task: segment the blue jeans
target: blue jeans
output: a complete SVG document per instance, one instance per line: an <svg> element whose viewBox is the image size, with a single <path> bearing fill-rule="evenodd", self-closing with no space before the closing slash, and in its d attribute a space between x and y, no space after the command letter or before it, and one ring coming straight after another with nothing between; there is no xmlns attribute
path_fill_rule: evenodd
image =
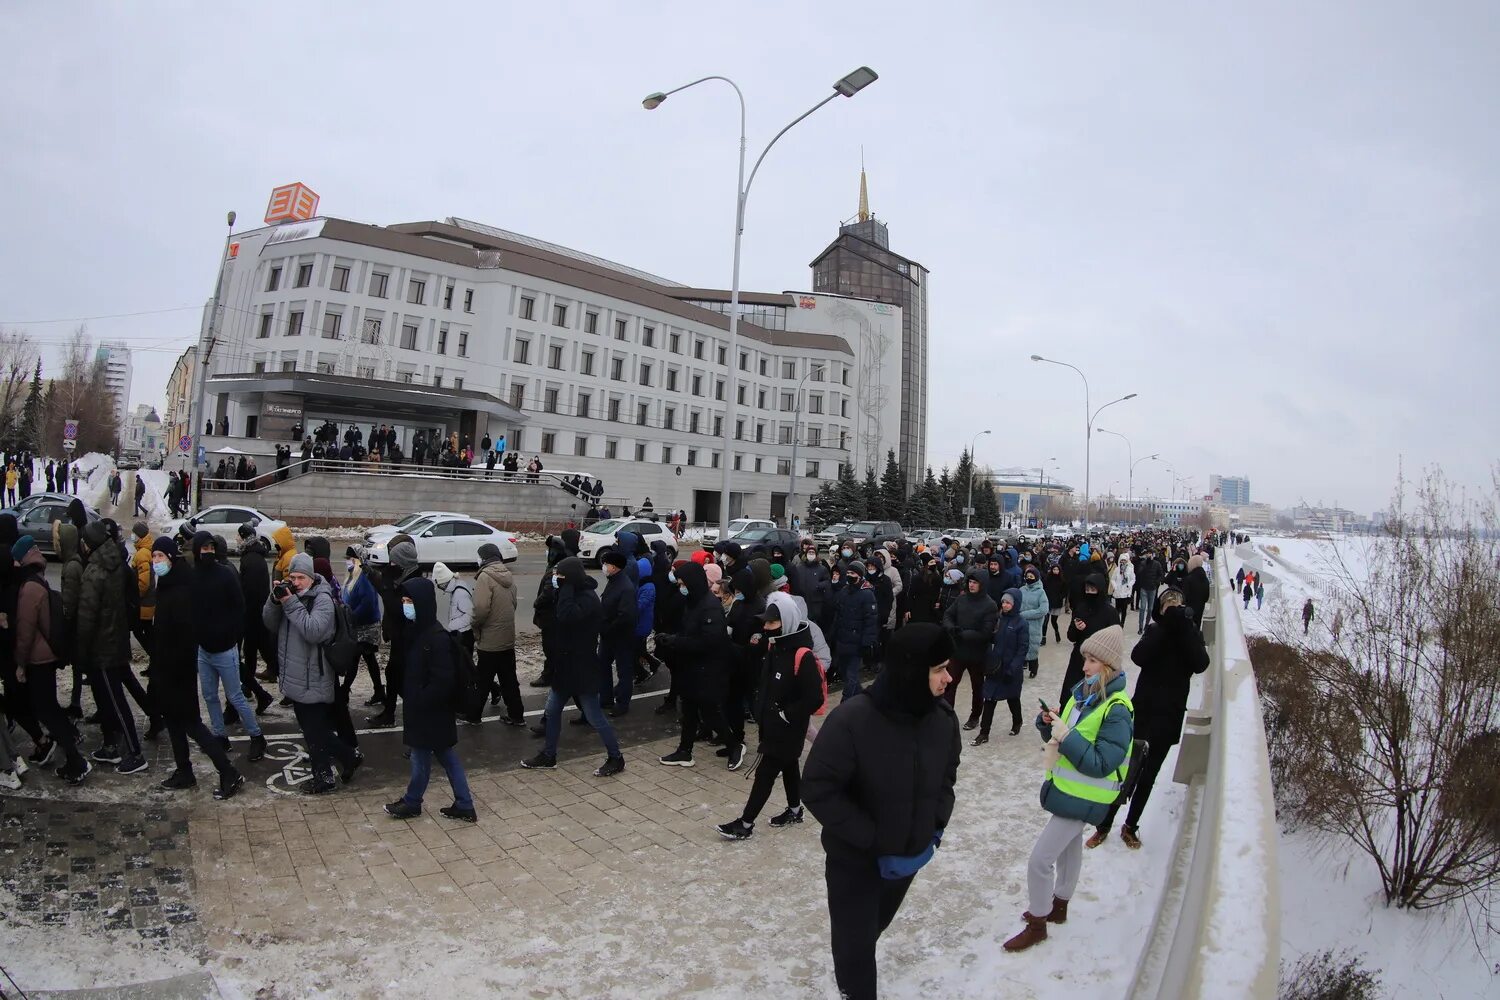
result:
<svg viewBox="0 0 1500 1000"><path fill-rule="evenodd" d="M602 711L598 693L582 693L578 697L585 718L600 736L609 756L614 757L621 756L614 729ZM549 692L544 711L546 736L544 752L551 757L556 757L561 729L561 714L567 703L568 698L552 688Z"/></svg>
<svg viewBox="0 0 1500 1000"><path fill-rule="evenodd" d="M861 692L860 676L861 662L861 653L857 650L840 650L834 654L834 666L844 681L843 695L846 699Z"/></svg>
<svg viewBox="0 0 1500 1000"><path fill-rule="evenodd" d="M598 654L603 679L600 694L603 706L626 710L630 708L633 689L635 662L635 639L620 639L600 638ZM614 679L616 671L619 678L617 686Z"/></svg>
<svg viewBox="0 0 1500 1000"><path fill-rule="evenodd" d="M197 661L201 692L209 714L211 731L216 736L223 736L225 732L223 713L219 700L219 687L222 682L226 698L239 714L241 722L252 736L262 735L255 713L245 699L242 688L238 647L233 647L221 652L211 653L199 647Z"/></svg>
<svg viewBox="0 0 1500 1000"><path fill-rule="evenodd" d="M1143 631L1145 627L1151 620L1151 615L1154 609L1157 594L1154 588L1141 587L1138 594L1138 631Z"/></svg>
<svg viewBox="0 0 1500 1000"><path fill-rule="evenodd" d="M411 748L411 776L408 787L402 798L406 805L418 809L422 806L424 794L430 781L432 762L435 757L447 774L454 796L454 805L461 810L474 810L473 801L463 768L455 749L450 747L442 750Z"/></svg>

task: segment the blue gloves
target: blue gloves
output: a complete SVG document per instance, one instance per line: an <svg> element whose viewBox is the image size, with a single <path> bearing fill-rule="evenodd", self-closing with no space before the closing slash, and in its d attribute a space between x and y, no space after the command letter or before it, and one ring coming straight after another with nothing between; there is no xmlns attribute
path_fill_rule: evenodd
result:
<svg viewBox="0 0 1500 1000"><path fill-rule="evenodd" d="M933 837L932 843L923 851L915 855L907 856L888 855L879 857L878 862L881 878L888 880L897 880L912 877L933 858L936 847L940 846L942 831L937 831Z"/></svg>

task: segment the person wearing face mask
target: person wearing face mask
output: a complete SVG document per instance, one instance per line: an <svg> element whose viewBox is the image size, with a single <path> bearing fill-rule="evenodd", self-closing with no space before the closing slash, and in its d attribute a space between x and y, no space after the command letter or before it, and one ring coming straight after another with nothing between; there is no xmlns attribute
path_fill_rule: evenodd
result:
<svg viewBox="0 0 1500 1000"><path fill-rule="evenodd" d="M983 706L982 690L985 660L989 652L996 627L998 609L993 599L985 592L982 572L976 568L968 574L963 585L963 590L945 612L943 625L952 638L954 647L952 668L953 682L943 695L951 706L955 704L959 681L967 674L971 685L971 710L963 728L970 731L978 726Z"/></svg>
<svg viewBox="0 0 1500 1000"><path fill-rule="evenodd" d="M276 637L278 660L281 666L280 687L290 701L307 745L313 773L312 794L323 794L338 788L331 764L338 763L338 780L348 783L363 760L358 751L338 738L333 727L332 713L337 679L332 668L323 662L320 646L334 636L334 603L330 586L316 575L312 557L300 552L290 562L287 578L276 583L261 614L265 625Z"/></svg>
<svg viewBox="0 0 1500 1000"><path fill-rule="evenodd" d="M434 759L444 768L453 792L455 802L439 811L445 817L471 823L478 819L464 770L456 752L457 736L453 706L458 674L455 658L465 653L453 639L451 627L446 629L437 622L436 593L432 581L417 576L401 584L402 613L409 626L405 633L408 647L404 680L403 744L410 749L410 779L403 797L383 806L386 814L405 820L420 815Z"/></svg>
<svg viewBox="0 0 1500 1000"><path fill-rule="evenodd" d="M402 534L393 537L388 544L389 565L384 566L379 588L382 601L382 629L390 647L386 671L385 701L381 712L367 719L367 725L380 728L394 726L396 704L404 689L403 673L407 644L405 640L406 620L400 610L400 584L420 573L417 552L413 539Z"/></svg>
<svg viewBox="0 0 1500 1000"><path fill-rule="evenodd" d="M606 761L594 773L596 777L607 777L624 771L624 761L612 726L600 707L598 643L603 615L595 581L585 572L581 558L569 556L558 563L543 579L555 594L552 610L555 639L551 667L551 686L544 711L545 747L535 755L521 762L527 769L551 769L556 767L563 709L570 698L577 699L587 722L599 735L607 753Z"/></svg>
<svg viewBox="0 0 1500 1000"><path fill-rule="evenodd" d="M473 622L474 600L472 585L462 580L443 562L434 563L431 580L437 589L449 596L446 631L455 638L472 665L474 642Z"/></svg>
<svg viewBox="0 0 1500 1000"><path fill-rule="evenodd" d="M383 704L385 696L376 654L380 643L381 602L370 575L365 569L364 549L351 546L346 549L346 572L343 588L346 603L350 611L360 657L365 664L372 683L373 695L366 703L367 707Z"/></svg>
<svg viewBox="0 0 1500 1000"><path fill-rule="evenodd" d="M861 692L860 672L864 662L874 662L875 646L879 636L878 606L874 585L865 579L861 564L852 561L843 576L843 588L836 593L832 642L835 672L844 680L843 698L847 700Z"/></svg>
<svg viewBox="0 0 1500 1000"><path fill-rule="evenodd" d="M236 573L222 561L214 545L215 536L205 530L193 535L193 627L199 648L198 665L201 692L209 714L209 726L227 752L231 747L226 732L226 719L218 699L221 685L226 703L232 707L251 738L249 759L254 762L264 756L265 740L255 715L245 697L240 667L239 642L243 638L245 618L244 593Z"/></svg>
<svg viewBox="0 0 1500 1000"><path fill-rule="evenodd" d="M716 755L727 757L730 771L739 770L744 758L745 705L755 684L749 674L760 669L763 646L761 642L761 616L766 607L765 600L756 595L753 571L746 569L734 575L726 592L730 598L723 605L730 643L726 695L722 706L730 741Z"/></svg>
<svg viewBox="0 0 1500 1000"><path fill-rule="evenodd" d="M738 543L730 540L724 540L717 543L714 548L714 558L721 566L726 576L731 576L745 565L746 557L742 548Z"/></svg>
<svg viewBox="0 0 1500 1000"><path fill-rule="evenodd" d="M1107 593L1108 582L1103 573L1093 573L1082 581L1082 594L1072 606L1072 620L1067 631L1067 637L1074 645L1066 671L1059 698L1062 702L1083 677L1083 644L1095 633L1105 628L1119 624Z"/></svg>
<svg viewBox="0 0 1500 1000"><path fill-rule="evenodd" d="M1020 590L1012 589L1002 595L999 621L987 657L980 730L970 745L977 747L987 743L997 702L1004 700L1009 707L1012 720L1011 735L1019 735L1021 722L1020 698L1029 640L1027 627L1020 614L1022 595Z"/></svg>
<svg viewBox="0 0 1500 1000"><path fill-rule="evenodd" d="M604 590L600 596L601 618L597 656L601 676L600 701L610 718L625 716L630 710L634 676L635 646L635 629L637 621L637 585L626 570L632 559L618 547L605 550L600 560L606 580Z"/></svg>
<svg viewBox="0 0 1500 1000"><path fill-rule="evenodd" d="M801 596L807 604L807 619L822 626L826 625L825 609L831 593L831 576L828 566L819 559L815 544L811 539L805 539L802 545L801 556L788 571L792 582L791 586L793 594Z"/></svg>
<svg viewBox="0 0 1500 1000"><path fill-rule="evenodd" d="M220 781L213 794L218 801L232 797L244 783L244 778L232 764L222 744L203 723L199 710L198 687L198 646L194 633L194 571L180 555L175 539L162 535L151 544L151 571L156 581L155 626L151 632L149 697L164 717L176 768L158 787L169 791L196 787L188 741L190 737L215 766Z"/></svg>
<svg viewBox="0 0 1500 1000"><path fill-rule="evenodd" d="M769 822L776 829L803 822L798 765L811 716L823 707L826 697L821 668L815 657L809 628L791 596L776 592L769 597L758 626L766 644L756 709L759 737L759 760L749 798L741 815L733 821L715 827L725 839L742 840L752 835L755 820L766 804L778 777L782 780L788 807Z"/></svg>
<svg viewBox="0 0 1500 1000"><path fill-rule="evenodd" d="M1043 585L1048 601L1048 616L1047 621L1051 626L1054 642L1062 642L1058 626L1058 620L1063 611L1067 595L1067 583L1060 563L1054 563L1049 566L1044 578ZM1044 622L1040 646L1045 646L1047 642L1046 634L1047 628Z"/></svg>
<svg viewBox="0 0 1500 1000"><path fill-rule="evenodd" d="M46 579L46 562L31 535L20 535L9 550L14 572L6 577L6 599L15 601L10 630L14 640L14 674L6 680L6 695L15 698L19 686L26 699L26 713L16 712L26 723L36 749L28 761L40 768L60 751L66 761L54 773L69 784L81 784L93 769L81 752L81 736L57 702L56 694L59 657L48 637L62 637L66 623L52 620L50 586ZM45 727L50 738L42 737L39 726Z"/></svg>
<svg viewBox="0 0 1500 1000"><path fill-rule="evenodd" d="M1021 599L1019 607L1019 616L1027 625L1028 646L1026 656L1026 665L1030 677L1036 677L1039 667L1039 651L1045 640L1046 621L1050 609L1049 600L1041 581L1037 566L1028 562L1023 572L1023 585L1020 589Z"/></svg>
<svg viewBox="0 0 1500 1000"><path fill-rule="evenodd" d="M559 636L555 628L555 611L557 592L551 581L554 568L563 560L577 553L576 544L571 549L565 537L549 536L546 540L547 557L547 571L543 573L533 603L533 624L542 633L543 667L541 674L529 685L533 687L551 687L551 665L557 645ZM532 733L539 736L544 735L544 727L533 727Z"/></svg>
<svg viewBox="0 0 1500 1000"><path fill-rule="evenodd" d="M692 563L683 563L675 569L678 590L683 599L682 620L677 634L657 636L657 648L673 659L675 671L680 669L681 733L677 750L658 759L667 766L694 767L693 748L700 726L729 746L732 742L723 715L723 705L727 692L731 650L722 603L710 592L707 577L702 567Z"/></svg>
<svg viewBox="0 0 1500 1000"><path fill-rule="evenodd" d="M918 870L932 859L955 807L955 788L961 748L957 718L942 696L952 679L947 670L953 642L939 625L916 622L896 631L887 650L884 666L867 696L844 701L829 714L808 754L800 789L807 807L821 823L835 980L842 995L857 1000L874 1000L877 994L876 944L894 918Z"/></svg>

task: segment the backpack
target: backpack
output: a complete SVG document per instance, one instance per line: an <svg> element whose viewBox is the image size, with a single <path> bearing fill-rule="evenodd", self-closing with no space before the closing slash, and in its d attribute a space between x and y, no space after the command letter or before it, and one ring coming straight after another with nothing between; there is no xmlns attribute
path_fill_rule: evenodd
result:
<svg viewBox="0 0 1500 1000"><path fill-rule="evenodd" d="M450 646L450 655L454 670L454 682L450 697L450 707L456 714L467 715L471 710L475 685L474 671L468 651L455 633L447 633Z"/></svg>
<svg viewBox="0 0 1500 1000"><path fill-rule="evenodd" d="M798 650L794 658L793 674L795 677L800 669L804 655L808 655L818 669L822 692L822 701L817 709L812 714L816 716L822 716L827 712L828 686L825 666L818 659L811 649L804 647Z"/></svg>
<svg viewBox="0 0 1500 1000"><path fill-rule="evenodd" d="M333 667L337 678L348 679L357 673L359 660L359 646L355 636L355 630L348 607L344 603L334 602L335 631L332 637L319 646L319 659Z"/></svg>
<svg viewBox="0 0 1500 1000"><path fill-rule="evenodd" d="M41 631L44 638L56 657L56 665L60 667L71 664L73 657L73 636L66 626L62 600L60 590L52 588L43 579L35 579L27 582L34 582L44 587L48 595L49 627Z"/></svg>

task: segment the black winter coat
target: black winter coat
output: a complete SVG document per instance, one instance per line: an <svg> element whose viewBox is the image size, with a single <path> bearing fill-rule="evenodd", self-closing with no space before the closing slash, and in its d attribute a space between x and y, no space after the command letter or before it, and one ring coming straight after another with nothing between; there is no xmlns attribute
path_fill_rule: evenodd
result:
<svg viewBox="0 0 1500 1000"><path fill-rule="evenodd" d="M744 599L734 601L725 613L725 622L730 641L730 675L741 679L748 690L749 683L760 671L763 646L758 643L752 643L752 639L762 631L759 617L767 608L764 600L748 596Z"/></svg>
<svg viewBox="0 0 1500 1000"><path fill-rule="evenodd" d="M1042 576L1043 587L1049 601L1049 612L1053 614L1058 613L1065 603L1068 591L1067 578L1060 573L1054 575L1050 570Z"/></svg>
<svg viewBox="0 0 1500 1000"><path fill-rule="evenodd" d="M637 621L637 586L623 570L608 578L599 599L601 608L600 641L633 646L635 626Z"/></svg>
<svg viewBox="0 0 1500 1000"><path fill-rule="evenodd" d="M1190 609L1180 606L1169 609L1150 625L1131 651L1131 659L1140 669L1132 698L1135 714L1135 732L1138 738L1149 740L1153 746L1169 746L1179 742L1190 691L1191 677L1206 670L1210 661L1202 633L1191 617Z"/></svg>
<svg viewBox="0 0 1500 1000"><path fill-rule="evenodd" d="M1160 586L1163 575L1163 568L1161 562L1155 558L1138 561L1136 568L1137 587L1154 593Z"/></svg>
<svg viewBox="0 0 1500 1000"><path fill-rule="evenodd" d="M569 697L598 692L602 680L598 657L598 644L603 615L596 581L585 573L581 560L570 556L557 564L556 571L562 583L557 589L551 629L553 649L548 655L551 688L561 695Z"/></svg>
<svg viewBox="0 0 1500 1000"><path fill-rule="evenodd" d="M151 631L150 668L148 696L153 706L166 720L187 723L200 719L197 662L198 645L194 633L194 571L181 556L172 560L172 569L157 581L154 623Z"/></svg>
<svg viewBox="0 0 1500 1000"><path fill-rule="evenodd" d="M455 714L452 707L452 697L456 676L451 637L437 621L435 588L429 579L414 577L402 585L402 593L411 597L416 611L416 618L405 631L406 651L402 695L404 703L403 720L403 744L412 748L437 751L453 747L457 742Z"/></svg>
<svg viewBox="0 0 1500 1000"><path fill-rule="evenodd" d="M758 753L784 761L797 761L801 755L811 717L823 703L823 688L820 672L813 653L810 630L805 626L790 636L779 636L770 642L764 658L755 711L759 734ZM796 656L805 649L800 670L796 668Z"/></svg>
<svg viewBox="0 0 1500 1000"><path fill-rule="evenodd" d="M831 647L835 653L853 653L865 647L875 646L879 635L879 620L874 588L865 583L856 589L843 585L835 595L836 606Z"/></svg>
<svg viewBox="0 0 1500 1000"><path fill-rule="evenodd" d="M680 680L679 691L683 696L702 701L721 701L726 695L729 668L732 652L722 605L708 589L707 579L701 566L689 563L676 570L679 580L688 588L679 631L666 639L666 648L674 663L674 680Z"/></svg>
<svg viewBox="0 0 1500 1000"><path fill-rule="evenodd" d="M1211 588L1209 579L1203 566L1189 570L1182 583L1184 603L1193 610L1195 622L1201 627L1206 606L1210 597Z"/></svg>
<svg viewBox="0 0 1500 1000"><path fill-rule="evenodd" d="M939 698L931 711L919 716L884 709L876 697L868 695L843 702L828 715L810 751L804 769L801 790L804 801L823 826L822 839L826 852L872 859L885 855L910 856L924 851L936 833L947 826L955 804L954 787L960 755L960 732L954 710Z"/></svg>
<svg viewBox="0 0 1500 1000"><path fill-rule="evenodd" d="M982 591L978 594L961 593L945 612L943 625L952 637L954 645L954 659L966 662L982 662L986 659L991 646L998 617L998 609L995 601Z"/></svg>
<svg viewBox="0 0 1500 1000"><path fill-rule="evenodd" d="M240 582L245 608L245 634L250 636L262 626L261 611L270 595L270 572L262 545L257 542L253 542L244 549L240 559Z"/></svg>
<svg viewBox="0 0 1500 1000"><path fill-rule="evenodd" d="M230 567L219 562L217 558L201 558L195 570L192 588L193 634L199 646L211 653L219 653L237 646L244 634L246 618L245 600L239 579ZM255 606L255 613L259 615L264 604Z"/></svg>
<svg viewBox="0 0 1500 1000"><path fill-rule="evenodd" d="M792 594L803 597L811 620L816 621L820 619L831 594L831 576L828 566L819 559L811 563L798 559L790 571Z"/></svg>
<svg viewBox="0 0 1500 1000"><path fill-rule="evenodd" d="M1099 594L1083 596L1082 600L1073 606L1066 635L1068 640L1074 643L1056 708L1061 706L1071 694L1072 690L1083 677L1083 657L1081 651L1082 644L1097 631L1120 623L1108 595L1101 590ZM1075 624L1081 620L1084 626L1081 630Z"/></svg>
<svg viewBox="0 0 1500 1000"><path fill-rule="evenodd" d="M100 666L112 669L121 667L129 662L131 617L126 603L124 585L135 588L135 574L127 568L119 543L106 538L91 553L83 568L78 600L76 645L74 661L87 667Z"/></svg>
<svg viewBox="0 0 1500 1000"><path fill-rule="evenodd" d="M942 618L941 595L942 582L940 574L923 570L915 575L908 591L909 597L907 606L912 622L940 623Z"/></svg>

